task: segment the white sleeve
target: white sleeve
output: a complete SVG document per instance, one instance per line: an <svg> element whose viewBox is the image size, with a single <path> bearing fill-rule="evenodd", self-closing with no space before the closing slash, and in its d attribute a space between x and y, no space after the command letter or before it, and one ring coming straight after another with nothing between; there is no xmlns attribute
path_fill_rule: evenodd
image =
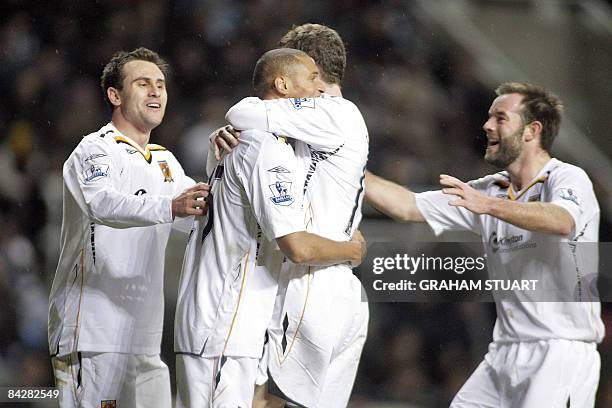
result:
<svg viewBox="0 0 612 408"><path fill-rule="evenodd" d="M121 185L121 166L111 149L103 140L93 140L84 140L80 143L64 165L63 174L65 184L79 206L91 219L100 224L116 228L123 228L152 225L172 222L171 196L158 196L145 194L137 195L121 193L116 186Z"/></svg>
<svg viewBox="0 0 612 408"><path fill-rule="evenodd" d="M295 232L304 231L304 215L300 208L302 200L302 186L297 177L296 159L290 147L276 140L265 144L255 164L249 169L251 173L243 172L246 179L243 184L248 198L252 206L255 216L267 239L272 240Z"/></svg>
<svg viewBox="0 0 612 408"><path fill-rule="evenodd" d="M256 97L248 97L243 99L228 110L225 117L226 121L234 128L239 130L258 129L256 130L268 131L268 125L266 109L265 105L262 100Z"/></svg>
<svg viewBox="0 0 612 408"><path fill-rule="evenodd" d="M575 226L575 232L579 232L584 229L595 213L599 211L598 203L593 188L592 184L587 174L580 168L573 166L563 166L552 173L548 181L548 186L550 197L550 202L563 208L568 211L574 220Z"/></svg>
<svg viewBox="0 0 612 408"><path fill-rule="evenodd" d="M447 203L456 199L456 196L445 194L440 190L416 193L416 203L417 207L436 235L438 235L445 231L468 230L476 233L481 234L480 226L478 217L470 211L462 207L457 207L451 206Z"/></svg>
<svg viewBox="0 0 612 408"><path fill-rule="evenodd" d="M341 99L331 98L300 98L261 100L253 97L244 99L228 111L226 118L231 125L243 129L258 129L305 142L318 150L334 150L345 142L347 136L343 134L345 128L341 127L338 121L362 121L361 117L353 118L346 115L358 111L343 108Z"/></svg>

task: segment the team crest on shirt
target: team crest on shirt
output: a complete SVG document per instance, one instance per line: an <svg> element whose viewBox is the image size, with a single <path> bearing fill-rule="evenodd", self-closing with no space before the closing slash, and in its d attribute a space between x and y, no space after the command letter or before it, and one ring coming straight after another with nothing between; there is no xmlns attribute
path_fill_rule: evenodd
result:
<svg viewBox="0 0 612 408"><path fill-rule="evenodd" d="M290 100L294 108L297 110L304 108L315 108L315 102L314 98L291 98Z"/></svg>
<svg viewBox="0 0 612 408"><path fill-rule="evenodd" d="M116 400L101 400L101 408L115 408L117 407Z"/></svg>
<svg viewBox="0 0 612 408"><path fill-rule="evenodd" d="M581 200L577 195L575 190L570 188L561 188L560 190L561 194L561 198L567 200L574 202L576 205L581 206Z"/></svg>
<svg viewBox="0 0 612 408"><path fill-rule="evenodd" d="M164 177L164 182L172 182L174 181L172 177L171 170L167 162L168 161L162 160L164 161L158 161L158 163Z"/></svg>
<svg viewBox="0 0 612 408"><path fill-rule="evenodd" d="M108 176L109 165L103 164L92 164L86 168L83 172L84 178L85 183L87 183L95 181Z"/></svg>
<svg viewBox="0 0 612 408"><path fill-rule="evenodd" d="M286 181L277 181L273 184L270 184L269 187L273 195L270 199L274 204L284 206L288 206L290 205L295 201L291 194L291 188L292 182Z"/></svg>

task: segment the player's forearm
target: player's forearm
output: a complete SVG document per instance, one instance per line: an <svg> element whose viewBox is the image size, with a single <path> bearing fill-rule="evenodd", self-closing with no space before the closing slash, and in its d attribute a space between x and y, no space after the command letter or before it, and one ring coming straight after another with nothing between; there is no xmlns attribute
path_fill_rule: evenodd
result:
<svg viewBox="0 0 612 408"><path fill-rule="evenodd" d="M390 181L377 176L366 170L366 178L365 197L368 203L381 212L398 221L407 222L425 222L424 218L416 205L416 198L415 193L406 188Z"/></svg>
<svg viewBox="0 0 612 408"><path fill-rule="evenodd" d="M567 236L571 234L574 228L574 220L567 210L555 204L535 202L526 203L511 201L490 197L487 214L524 229L542 233Z"/></svg>
<svg viewBox="0 0 612 408"><path fill-rule="evenodd" d="M126 195L110 190L101 190L89 200L86 200L87 209L90 216L96 223L116 228L123 228L149 226L164 223L169 223L173 221L172 214L172 198L163 196L143 195L139 196L131 195Z"/></svg>
<svg viewBox="0 0 612 408"><path fill-rule="evenodd" d="M306 265L321 266L330 265L348 262L355 264L360 263L363 253L362 243L352 241L342 242L327 239L317 235L303 231L301 232L293 233L277 239L280 249L293 263Z"/></svg>

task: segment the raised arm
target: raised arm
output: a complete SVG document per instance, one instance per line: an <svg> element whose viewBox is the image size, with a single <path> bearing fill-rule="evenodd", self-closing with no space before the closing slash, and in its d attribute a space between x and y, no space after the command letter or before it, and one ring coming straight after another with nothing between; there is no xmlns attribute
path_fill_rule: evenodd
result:
<svg viewBox="0 0 612 408"><path fill-rule="evenodd" d="M395 183L377 176L366 170L365 189L365 198L371 205L379 211L398 221L405 222L425 222L425 219L417 207L416 202L415 193L406 188Z"/></svg>
<svg viewBox="0 0 612 408"><path fill-rule="evenodd" d="M476 214L487 214L524 229L543 233L567 236L571 234L575 227L574 219L566 209L559 205L553 203L535 202L517 202L484 195L467 184L453 177L446 175L440 175L440 182L445 193L455 195L457 199L448 203L453 206L463 207Z"/></svg>

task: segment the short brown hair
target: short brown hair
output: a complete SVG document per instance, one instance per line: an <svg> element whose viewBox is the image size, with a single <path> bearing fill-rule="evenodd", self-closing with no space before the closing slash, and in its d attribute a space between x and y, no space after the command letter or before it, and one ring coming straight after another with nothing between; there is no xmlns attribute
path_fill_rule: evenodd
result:
<svg viewBox="0 0 612 408"><path fill-rule="evenodd" d="M295 64L300 62L305 58L311 59L305 52L296 49L286 48L281 48L268 51L261 56L257 62L254 69L252 81L253 88L257 96L261 97L272 88L274 79L280 75L286 75L290 67Z"/></svg>
<svg viewBox="0 0 612 408"><path fill-rule="evenodd" d="M346 51L345 46L338 32L324 25L309 23L294 27L281 38L278 45L281 47L298 49L303 51L313 58L321 70L321 77L327 83L340 85L343 78L346 65Z"/></svg>
<svg viewBox="0 0 612 408"><path fill-rule="evenodd" d="M541 147L548 152L550 149L559 130L563 109L562 102L558 96L545 90L543 87L528 83L510 82L500 84L495 92L499 95L511 94L515 93L523 96L522 102L523 106L521 114L525 125L537 120L542 123L541 142Z"/></svg>
<svg viewBox="0 0 612 408"><path fill-rule="evenodd" d="M103 70L101 77L101 85L105 100L113 110L113 106L108 98L107 93L107 89L111 87L121 90L123 86L124 75L123 71L123 67L129 62L137 60L141 60L154 63L161 71L167 82L169 71L169 64L155 52L143 47L141 47L129 52L123 51L116 52Z"/></svg>

